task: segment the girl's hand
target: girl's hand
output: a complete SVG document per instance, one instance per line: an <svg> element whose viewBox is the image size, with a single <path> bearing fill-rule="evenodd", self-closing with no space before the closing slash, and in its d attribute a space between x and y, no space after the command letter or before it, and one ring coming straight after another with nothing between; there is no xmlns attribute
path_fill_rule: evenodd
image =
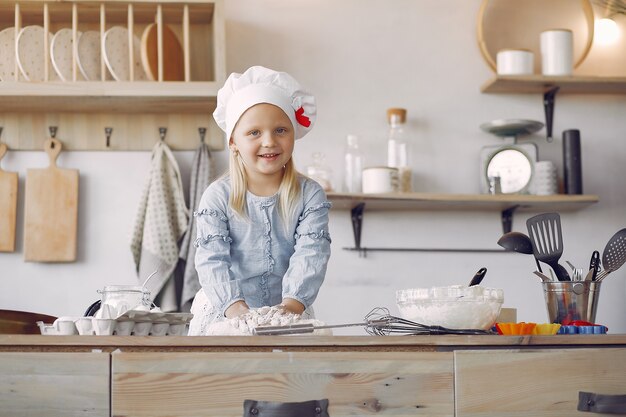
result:
<svg viewBox="0 0 626 417"><path fill-rule="evenodd" d="M279 306L280 307L287 312L300 315L303 313L305 308L303 304L296 300L295 299L285 298Z"/></svg>
<svg viewBox="0 0 626 417"><path fill-rule="evenodd" d="M225 310L225 314L226 318L231 318L238 317L244 314L249 312L249 308L245 302L241 300L239 300L232 304Z"/></svg>

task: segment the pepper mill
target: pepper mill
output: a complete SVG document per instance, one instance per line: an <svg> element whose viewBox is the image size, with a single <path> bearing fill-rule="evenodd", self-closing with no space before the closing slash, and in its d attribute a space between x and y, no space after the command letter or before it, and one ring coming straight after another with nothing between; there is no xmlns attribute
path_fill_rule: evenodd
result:
<svg viewBox="0 0 626 417"><path fill-rule="evenodd" d="M571 129L563 132L563 155L564 177L564 186L565 194L583 194L582 175L581 144L580 141L580 131L576 129Z"/></svg>

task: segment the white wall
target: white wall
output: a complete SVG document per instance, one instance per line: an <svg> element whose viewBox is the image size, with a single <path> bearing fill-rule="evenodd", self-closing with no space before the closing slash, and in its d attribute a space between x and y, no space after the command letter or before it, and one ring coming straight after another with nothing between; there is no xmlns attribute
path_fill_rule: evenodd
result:
<svg viewBox="0 0 626 417"><path fill-rule="evenodd" d="M318 123L311 134L297 143L295 157L300 169L311 162L311 152L324 151L340 182L343 144L347 133L361 134L371 155L382 163L385 146L385 110L393 106L407 107L414 136L413 154L418 178L416 191L478 193L478 156L482 146L497 144L501 141L479 130L480 123L501 118L543 119L542 97L538 94L520 95L482 95L478 87L492 76L476 45L475 26L480 0L397 0L384 2L371 0L226 0L227 69L230 73L258 64L290 72L318 98L319 108ZM18 252L0 255L0 308L36 311L56 315L80 315L98 296L96 290L107 284L134 284L136 280L128 243L139 196L149 168L149 152L117 153L74 152L60 155L59 164L81 170L79 229L79 260L71 264L39 264L23 262L23 237L18 226ZM320 318L331 323L358 321L374 306L388 306L395 312L394 290L409 287L467 283L480 266L489 268L484 284L505 289L505 306L518 308L518 320L543 322L547 320L541 287L533 273L533 258L514 254L370 253L366 259L340 248L353 245L349 211L333 211L330 218L333 250L327 277L315 307ZM553 160L561 167L561 131L572 128L582 130L584 192L600 195L600 203L583 211L561 214L566 247L563 259L585 267L593 249L602 250L610 235L626 225L626 163L626 96L558 95L555 113L555 141L549 145L540 135L532 138L540 147L540 158ZM493 247L502 232L497 212L366 212L362 242L363 246ZM626 268L610 276L603 284L597 321L607 325L612 333L626 333ZM18 225L22 224L25 169L47 165L42 153L9 152L2 162L5 170L20 172L20 201ZM191 152L176 153L184 175L188 175ZM531 214L522 212L515 217L514 230L525 231L525 221ZM594 51L589 58L605 59L612 54ZM224 169L226 158L224 152L216 153L220 167ZM623 43L614 53L624 54Z"/></svg>

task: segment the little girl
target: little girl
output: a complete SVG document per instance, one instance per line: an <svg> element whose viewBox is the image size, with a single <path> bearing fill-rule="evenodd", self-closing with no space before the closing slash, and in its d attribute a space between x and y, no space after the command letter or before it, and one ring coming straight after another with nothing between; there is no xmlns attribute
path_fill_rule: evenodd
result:
<svg viewBox="0 0 626 417"><path fill-rule="evenodd" d="M230 151L229 172L209 186L204 193L197 213L197 248L195 263L202 289L197 293L191 310L194 315L189 330L190 335L212 335L211 325L224 319L237 317L249 312L252 307L279 306L285 313L302 314L302 318L312 318L312 306L324 279L330 254L330 237L328 231L328 212L330 205L321 186L296 171L292 157L294 142L308 133L314 124L316 112L315 99L288 74L255 65L242 74L232 73L218 93L216 110L213 115L219 127L225 131Z"/></svg>

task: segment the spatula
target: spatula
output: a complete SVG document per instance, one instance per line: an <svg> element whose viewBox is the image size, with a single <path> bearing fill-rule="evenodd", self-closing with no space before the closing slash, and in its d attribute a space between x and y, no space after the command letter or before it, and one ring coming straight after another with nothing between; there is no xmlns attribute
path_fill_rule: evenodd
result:
<svg viewBox="0 0 626 417"><path fill-rule="evenodd" d="M608 274L620 268L626 261L626 228L620 230L611 237L604 250L602 257L602 263L604 270L595 278L598 282L605 278Z"/></svg>
<svg viewBox="0 0 626 417"><path fill-rule="evenodd" d="M540 261L545 263L552 267L559 281L570 281L570 278L565 268L558 263L563 251L562 232L561 228L560 215L557 213L543 213L530 218L526 222L535 257Z"/></svg>

